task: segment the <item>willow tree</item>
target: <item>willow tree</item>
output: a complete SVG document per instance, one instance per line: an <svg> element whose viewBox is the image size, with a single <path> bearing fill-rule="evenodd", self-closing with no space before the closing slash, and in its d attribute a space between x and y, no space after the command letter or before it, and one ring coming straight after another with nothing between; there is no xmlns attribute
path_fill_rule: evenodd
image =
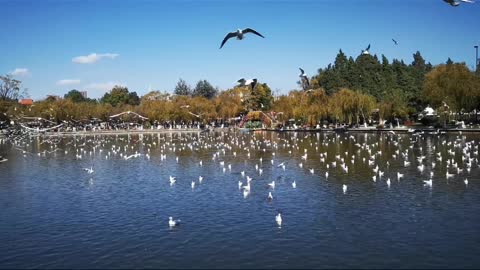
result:
<svg viewBox="0 0 480 270"><path fill-rule="evenodd" d="M436 67L426 75L423 87L423 93L425 100L438 109L444 102L449 106L451 110L458 112L465 110L469 112L475 108L479 108L480 88L480 80L467 68L465 64L455 63L451 63L447 64L443 64Z"/></svg>

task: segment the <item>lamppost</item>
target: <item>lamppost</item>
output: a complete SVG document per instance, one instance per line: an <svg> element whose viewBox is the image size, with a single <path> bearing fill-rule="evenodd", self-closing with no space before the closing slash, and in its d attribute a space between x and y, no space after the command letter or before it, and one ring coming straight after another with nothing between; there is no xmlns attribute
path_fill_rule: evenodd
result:
<svg viewBox="0 0 480 270"><path fill-rule="evenodd" d="M478 51L478 47L480 46L476 45L474 47L476 51L475 64L475 70L477 73L478 64L479 66Z"/></svg>

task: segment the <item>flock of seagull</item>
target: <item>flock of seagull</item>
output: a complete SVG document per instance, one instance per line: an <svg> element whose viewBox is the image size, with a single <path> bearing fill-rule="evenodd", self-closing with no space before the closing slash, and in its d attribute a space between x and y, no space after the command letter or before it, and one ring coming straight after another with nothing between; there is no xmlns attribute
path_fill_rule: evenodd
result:
<svg viewBox="0 0 480 270"><path fill-rule="evenodd" d="M187 152L192 158L198 151L208 151L211 155L211 160L195 160L196 166L217 166L223 174L232 174L228 177L238 184L238 189L245 199L249 197L253 189L266 189L265 200L270 202L276 199L275 192L279 185L285 185L293 190L304 188L303 178L289 179L284 176L274 178L269 174L264 175L264 170L276 170L283 175L288 170L303 170L304 174L320 181L331 181L333 176L334 183L338 183L344 195L349 194L348 187L351 176L362 177L368 182L385 184L389 190L395 179L398 182L406 179L420 183L432 190L436 181L450 181L461 177L466 188L469 183L467 177L476 174L480 165L478 158L479 141L466 139L465 135L425 134L409 134L401 135L390 132L372 136L367 134L354 136L350 134L328 133L320 134L302 133L271 139L265 137L236 132L218 133L185 133L158 133L154 135L120 136L32 137L26 135L12 139L13 147L26 158L30 156L44 158L73 156L80 165L91 159L91 164L82 168L88 175L95 174L93 158L98 158L111 162L127 162L140 158L155 164L162 163L168 159L180 164L179 154ZM201 175L194 179L187 180L171 175L166 181L172 187L180 181L190 181L192 190L213 180ZM282 213L278 208L274 221L280 229L283 221ZM175 227L180 224L180 220L169 217L168 226ZM412 175L412 169L419 173ZM255 166L246 162L254 162ZM243 162L244 168L239 167ZM194 160L189 157L188 162Z"/></svg>
<svg viewBox="0 0 480 270"><path fill-rule="evenodd" d="M234 38L238 40L243 40L246 34L250 33L256 35L260 37L265 38L262 34L251 28L246 28L244 29L238 29L235 31L227 33L227 34L221 42L220 49L224 46L229 39ZM253 91L257 82L257 78L248 79L242 78L238 80L239 86L250 86ZM301 73L299 76L303 84L304 90L309 89L310 85L308 78L302 68L300 68ZM442 0L445 2L454 7L458 6L462 3L476 3L472 0ZM366 49L361 51L361 55L367 55L371 53L369 53L370 47L370 43ZM392 38L394 45L398 45L398 41Z"/></svg>

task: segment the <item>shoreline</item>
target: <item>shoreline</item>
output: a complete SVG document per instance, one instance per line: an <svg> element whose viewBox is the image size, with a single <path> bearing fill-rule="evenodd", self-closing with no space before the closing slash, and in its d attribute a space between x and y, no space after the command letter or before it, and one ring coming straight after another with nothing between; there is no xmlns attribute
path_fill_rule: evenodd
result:
<svg viewBox="0 0 480 270"><path fill-rule="evenodd" d="M58 132L30 133L34 136L45 136L49 137L66 136L81 136L104 135L121 135L144 134L176 133L190 133L194 132L197 133L215 131L231 131L250 132L267 131L280 133L289 132L329 133L336 132L338 133L351 132L377 133L388 132L392 132L404 134L405 133L421 133L419 132L433 133L438 132L442 134L449 133L480 133L480 128L438 128L440 129L426 127L406 128L378 128L374 127L346 128L332 128L310 129L276 129L266 128L252 129L233 127L228 128L195 129L169 129L125 130L108 130L92 131ZM0 138L4 135L0 133Z"/></svg>

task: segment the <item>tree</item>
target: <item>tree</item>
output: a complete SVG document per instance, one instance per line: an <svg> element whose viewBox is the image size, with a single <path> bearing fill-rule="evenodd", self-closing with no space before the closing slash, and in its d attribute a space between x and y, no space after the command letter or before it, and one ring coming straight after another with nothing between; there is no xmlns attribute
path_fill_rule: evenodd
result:
<svg viewBox="0 0 480 270"><path fill-rule="evenodd" d="M129 92L129 97L127 103L127 104L132 105L139 105L140 103L140 99L137 94L136 92L131 92L130 94Z"/></svg>
<svg viewBox="0 0 480 270"><path fill-rule="evenodd" d="M119 105L127 104L130 98L128 88L116 85L117 86L114 86L110 92L111 93L105 93L105 95L101 98L100 102L103 103L108 103L115 107Z"/></svg>
<svg viewBox="0 0 480 270"><path fill-rule="evenodd" d="M473 74L467 67L465 64L455 63L443 65L438 66L428 73L426 76L423 89L423 93L426 101L438 108L445 102L453 111L459 112L463 109L469 111L479 107L480 89L480 79Z"/></svg>
<svg viewBox="0 0 480 270"><path fill-rule="evenodd" d="M213 87L207 80L199 80L193 92L193 96L202 96L208 99L211 99L217 95L218 90Z"/></svg>
<svg viewBox="0 0 480 270"><path fill-rule="evenodd" d="M5 101L18 99L20 88L21 81L14 79L12 79L10 75L6 74L8 75L2 76L0 76L0 100L5 100Z"/></svg>
<svg viewBox="0 0 480 270"><path fill-rule="evenodd" d="M184 95L189 96L187 95L192 95L192 91L190 86L188 85L187 84L184 80L180 78L179 81L176 86L174 92L177 95Z"/></svg>
<svg viewBox="0 0 480 270"><path fill-rule="evenodd" d="M69 99L73 102L76 103L88 101L87 100L78 90L74 89L72 90L71 90L66 94L64 96L65 99Z"/></svg>

